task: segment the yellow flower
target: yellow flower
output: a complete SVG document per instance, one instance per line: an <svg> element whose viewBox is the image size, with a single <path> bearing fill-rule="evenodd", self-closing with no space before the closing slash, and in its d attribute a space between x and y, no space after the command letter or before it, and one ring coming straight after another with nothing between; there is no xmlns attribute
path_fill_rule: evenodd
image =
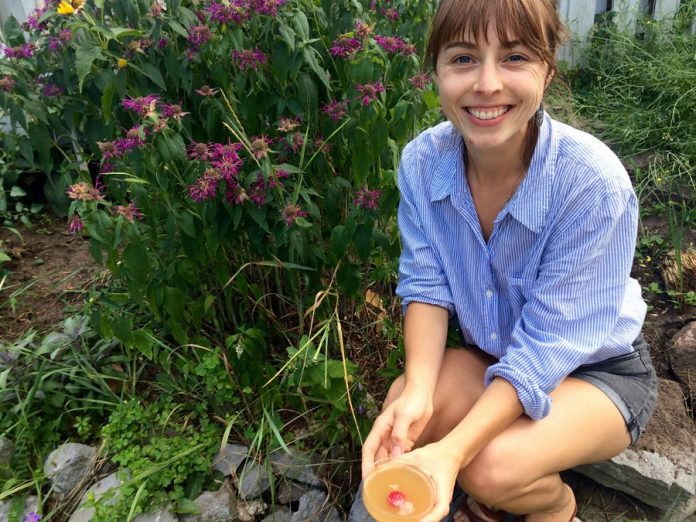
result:
<svg viewBox="0 0 696 522"><path fill-rule="evenodd" d="M57 8L57 12L62 15L69 15L74 13L83 7L84 0L61 0Z"/></svg>
<svg viewBox="0 0 696 522"><path fill-rule="evenodd" d="M117 65L119 69L125 69L127 66L128 62L127 60L123 58L119 58L117 61Z"/></svg>

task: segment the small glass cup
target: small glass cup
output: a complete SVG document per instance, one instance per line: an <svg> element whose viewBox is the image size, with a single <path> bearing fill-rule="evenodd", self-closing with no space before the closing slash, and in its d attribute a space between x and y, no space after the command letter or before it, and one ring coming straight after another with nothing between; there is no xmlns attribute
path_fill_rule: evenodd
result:
<svg viewBox="0 0 696 522"><path fill-rule="evenodd" d="M379 522L406 522L419 520L434 508L435 500L435 485L433 479L428 474L418 467L406 463L397 459L382 459L376 463L376 467L365 480L363 484L363 501L370 515Z"/></svg>

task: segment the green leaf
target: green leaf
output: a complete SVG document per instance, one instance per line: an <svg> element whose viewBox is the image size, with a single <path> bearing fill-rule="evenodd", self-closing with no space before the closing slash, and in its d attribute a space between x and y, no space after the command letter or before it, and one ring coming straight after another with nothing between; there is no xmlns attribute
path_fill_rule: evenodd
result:
<svg viewBox="0 0 696 522"><path fill-rule="evenodd" d="M303 12L299 10L295 10L292 19L295 27L295 31L300 37L303 42L309 41L310 35L309 23L306 16Z"/></svg>
<svg viewBox="0 0 696 522"><path fill-rule="evenodd" d="M146 76L151 80L159 87L165 91L167 90L167 88L159 68L152 64L146 63L141 66L137 66L132 64L129 66L137 71Z"/></svg>
<svg viewBox="0 0 696 522"><path fill-rule="evenodd" d="M22 197L27 195L26 191L24 191L21 187L17 186L13 186L11 189L10 193L10 197L17 198Z"/></svg>
<svg viewBox="0 0 696 522"><path fill-rule="evenodd" d="M116 85L116 79L108 83L104 89L101 98L101 102L102 116L105 123L111 122L112 103L114 90Z"/></svg>
<svg viewBox="0 0 696 522"><path fill-rule="evenodd" d="M286 43L287 47L290 51L295 51L295 33L293 29L285 24L281 23L279 27L279 32L282 40Z"/></svg>
<svg viewBox="0 0 696 522"><path fill-rule="evenodd" d="M367 224L362 224L357 227L354 237L354 241L357 254L363 262L367 262L371 254L372 248L372 227Z"/></svg>
<svg viewBox="0 0 696 522"><path fill-rule="evenodd" d="M173 20L169 20L169 24L172 30L173 30L181 36L185 38L189 37L188 31L180 24Z"/></svg>
<svg viewBox="0 0 696 522"><path fill-rule="evenodd" d="M81 46L77 48L75 58L75 64L78 77L78 88L81 93L82 90L82 86L86 77L89 73L92 65L95 60L104 60L105 58L100 47L96 46Z"/></svg>
<svg viewBox="0 0 696 522"><path fill-rule="evenodd" d="M110 29L116 39L121 39L130 36L142 36L142 31L130 28L120 27L115 27Z"/></svg>
<svg viewBox="0 0 696 522"><path fill-rule="evenodd" d="M305 47L302 51L306 62L319 78L322 83L326 86L328 92L331 92L330 82L328 76L326 72L320 65L316 57L317 51L310 47Z"/></svg>

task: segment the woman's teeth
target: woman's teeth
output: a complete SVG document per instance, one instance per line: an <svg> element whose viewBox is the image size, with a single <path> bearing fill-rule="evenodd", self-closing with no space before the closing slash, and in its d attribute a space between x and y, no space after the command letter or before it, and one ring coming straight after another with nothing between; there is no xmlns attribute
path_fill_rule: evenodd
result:
<svg viewBox="0 0 696 522"><path fill-rule="evenodd" d="M471 114L478 119L485 120L489 120L494 119L498 117L507 112L510 108L510 106L503 107L491 110L481 110L473 108L467 108L466 110Z"/></svg>

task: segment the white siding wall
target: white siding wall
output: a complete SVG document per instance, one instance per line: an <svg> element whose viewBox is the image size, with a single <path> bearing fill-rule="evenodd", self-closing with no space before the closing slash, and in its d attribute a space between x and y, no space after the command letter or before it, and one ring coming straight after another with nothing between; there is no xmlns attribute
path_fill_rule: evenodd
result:
<svg viewBox="0 0 696 522"><path fill-rule="evenodd" d="M30 13L38 6L40 2L43 3L43 0L0 0L0 22L7 20L10 16L14 16L20 23L25 21Z"/></svg>

